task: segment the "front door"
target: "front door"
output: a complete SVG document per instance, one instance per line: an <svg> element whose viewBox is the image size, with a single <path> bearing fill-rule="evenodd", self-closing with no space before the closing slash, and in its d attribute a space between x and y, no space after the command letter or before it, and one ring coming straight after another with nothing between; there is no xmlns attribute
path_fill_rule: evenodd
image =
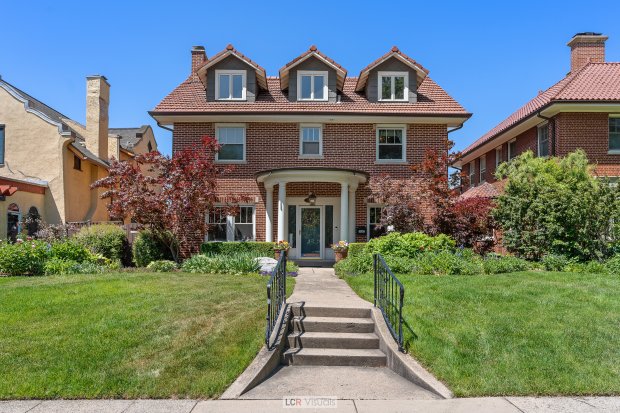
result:
<svg viewBox="0 0 620 413"><path fill-rule="evenodd" d="M315 258L319 259L323 256L321 255L322 247L321 236L322 220L321 207L317 207L301 206L300 220L301 258Z"/></svg>

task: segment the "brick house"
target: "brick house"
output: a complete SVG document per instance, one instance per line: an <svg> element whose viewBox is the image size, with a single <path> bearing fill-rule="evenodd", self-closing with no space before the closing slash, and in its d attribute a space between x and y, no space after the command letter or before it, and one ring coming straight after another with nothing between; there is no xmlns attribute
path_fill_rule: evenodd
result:
<svg viewBox="0 0 620 413"><path fill-rule="evenodd" d="M561 80L535 97L465 149L453 166L463 171L469 188L464 188L463 197L480 196L494 197L501 193L502 184L496 180L494 175L497 165L514 157L527 150L531 150L539 156L563 156L580 148L585 151L590 161L597 164L595 171L598 175L620 177L620 63L605 62L605 44L607 37L597 33L578 33L569 41L570 53L570 72Z"/></svg>
<svg viewBox="0 0 620 413"><path fill-rule="evenodd" d="M382 207L369 201L368 181L379 174L387 174L396 179L407 179L412 176L411 165L421 161L427 149L445 150L449 129L460 127L471 115L428 76L428 70L395 47L363 69L357 77L348 77L345 69L314 46L282 67L277 77L267 76L265 69L231 46L208 59L203 46L195 46L192 51L190 75L149 113L161 124L173 128L173 152L197 144L203 135L215 136L222 146L215 162L235 165L234 171L220 180L218 187L222 200L231 195L242 195L252 201L241 206L239 216L228 217L211 210L207 217L214 225L204 239L220 241L245 240L273 241L287 240L292 244L291 256L298 259L330 260L334 257L329 245L340 240L365 241L372 235Z"/></svg>

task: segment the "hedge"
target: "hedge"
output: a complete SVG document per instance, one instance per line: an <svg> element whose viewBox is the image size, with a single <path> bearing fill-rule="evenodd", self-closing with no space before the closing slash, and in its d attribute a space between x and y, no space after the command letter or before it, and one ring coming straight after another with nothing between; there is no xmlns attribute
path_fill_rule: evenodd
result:
<svg viewBox="0 0 620 413"><path fill-rule="evenodd" d="M218 254L231 255L239 253L245 253L245 252L258 254L262 256L272 257L274 254L274 249L275 243L271 242L255 242L244 241L240 242L213 242L203 243L201 246L201 253L210 255L213 254Z"/></svg>
<svg viewBox="0 0 620 413"><path fill-rule="evenodd" d="M349 243L348 256L358 256L362 254L364 250L366 243L358 242L354 243Z"/></svg>

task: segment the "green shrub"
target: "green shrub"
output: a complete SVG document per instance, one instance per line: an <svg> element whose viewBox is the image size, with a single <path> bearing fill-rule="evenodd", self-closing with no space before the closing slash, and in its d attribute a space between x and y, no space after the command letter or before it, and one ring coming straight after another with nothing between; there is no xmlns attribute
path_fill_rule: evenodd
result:
<svg viewBox="0 0 620 413"><path fill-rule="evenodd" d="M119 226L111 224L98 224L82 228L74 237L77 242L96 254L101 254L105 257L111 260L116 261L120 260L124 265L130 265L131 262L129 245L125 231Z"/></svg>
<svg viewBox="0 0 620 413"><path fill-rule="evenodd" d="M182 266L182 270L191 273L218 273L222 274L227 273L234 274L253 273L258 272L260 267L257 260L259 254L247 252L241 252L233 255L223 254L208 255L204 254L194 255L185 261Z"/></svg>
<svg viewBox="0 0 620 413"><path fill-rule="evenodd" d="M171 272L177 270L177 265L174 261L168 260L156 260L158 261L153 261L148 264L146 268L151 271L158 272Z"/></svg>
<svg viewBox="0 0 620 413"><path fill-rule="evenodd" d="M65 259L57 257L52 257L46 261L44 267L44 275L55 275L74 274L78 273L78 262L70 259Z"/></svg>
<svg viewBox="0 0 620 413"><path fill-rule="evenodd" d="M150 262L161 260L173 260L172 254L167 246L163 245L159 240L155 239L151 231L143 230L138 234L133 243L132 250L134 263L139 267L146 267Z"/></svg>
<svg viewBox="0 0 620 413"><path fill-rule="evenodd" d="M561 255L553 254L548 254L543 257L541 261L542 267L547 271L564 271L565 267L571 263L571 260L565 256Z"/></svg>
<svg viewBox="0 0 620 413"><path fill-rule="evenodd" d="M226 255L233 255L242 252L255 254L255 256L274 257L274 247L275 243L269 242L239 241L241 242L213 242L203 243L201 246L201 253L208 255L217 255L221 254Z"/></svg>
<svg viewBox="0 0 620 413"><path fill-rule="evenodd" d="M91 262L85 261L87 262L80 263L76 265L76 273L81 274L98 274L106 272L111 269L108 267Z"/></svg>
<svg viewBox="0 0 620 413"><path fill-rule="evenodd" d="M50 255L51 257L66 261L72 261L77 263L81 263L85 261L90 260L92 255L88 249L82 245L73 240L67 240L60 242L56 242L51 245Z"/></svg>
<svg viewBox="0 0 620 413"><path fill-rule="evenodd" d="M578 262L572 261L563 270L567 272L580 273L604 273L608 272L608 267L601 262L595 261L582 262Z"/></svg>
<svg viewBox="0 0 620 413"><path fill-rule="evenodd" d="M605 265L606 268L608 273L617 275L620 274L620 255L615 255L606 262Z"/></svg>
<svg viewBox="0 0 620 413"><path fill-rule="evenodd" d="M348 257L355 256L359 255L363 253L366 246L366 243L351 243L349 244L348 253Z"/></svg>
<svg viewBox="0 0 620 413"><path fill-rule="evenodd" d="M384 256L394 256L414 258L417 255L424 252L453 251L455 247L455 241L443 234L436 236L431 236L418 232L402 234L394 232L384 236L372 239L367 243L364 249L364 253L379 253Z"/></svg>
<svg viewBox="0 0 620 413"><path fill-rule="evenodd" d="M334 267L335 271L338 276L351 275L357 275L370 272L372 271L373 259L371 254L363 253L362 254L350 256L347 258L336 263Z"/></svg>
<svg viewBox="0 0 620 413"><path fill-rule="evenodd" d="M531 264L527 260L512 256L506 256L495 254L488 254L483 261L483 269L486 274L495 274L525 271L532 268Z"/></svg>
<svg viewBox="0 0 620 413"><path fill-rule="evenodd" d="M2 242L0 245L0 272L11 275L40 275L44 273L44 265L49 256L49 246L45 242L36 240L27 241L12 243Z"/></svg>

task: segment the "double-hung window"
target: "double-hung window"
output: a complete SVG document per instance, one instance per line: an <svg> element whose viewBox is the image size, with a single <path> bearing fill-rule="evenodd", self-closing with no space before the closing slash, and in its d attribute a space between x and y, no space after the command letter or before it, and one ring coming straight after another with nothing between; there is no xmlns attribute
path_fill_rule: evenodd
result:
<svg viewBox="0 0 620 413"><path fill-rule="evenodd" d="M5 162L5 125L0 125L0 164L4 164Z"/></svg>
<svg viewBox="0 0 620 413"><path fill-rule="evenodd" d="M379 72L378 75L379 101L408 101L408 72Z"/></svg>
<svg viewBox="0 0 620 413"><path fill-rule="evenodd" d="M496 169L502 162L502 148L501 146L495 149L495 163Z"/></svg>
<svg viewBox="0 0 620 413"><path fill-rule="evenodd" d="M297 99L300 101L326 101L328 98L328 71L297 71Z"/></svg>
<svg viewBox="0 0 620 413"><path fill-rule="evenodd" d="M479 183L482 183L486 181L486 155L483 155L479 160L480 168Z"/></svg>
<svg viewBox="0 0 620 413"><path fill-rule="evenodd" d="M216 98L218 100L246 100L246 70L216 70L215 88Z"/></svg>
<svg viewBox="0 0 620 413"><path fill-rule="evenodd" d="M385 234L386 233L385 229L381 224L382 206L374 206L370 205L368 208L368 239L375 238Z"/></svg>
<svg viewBox="0 0 620 413"><path fill-rule="evenodd" d="M609 151L615 153L620 153L620 115L616 115L609 117Z"/></svg>
<svg viewBox="0 0 620 413"><path fill-rule="evenodd" d="M322 130L321 125L300 125L300 156L305 157L320 157L322 154Z"/></svg>
<svg viewBox="0 0 620 413"><path fill-rule="evenodd" d="M469 163L469 175L468 177L469 181L469 185L470 187L474 187L475 185L475 161L473 161Z"/></svg>
<svg viewBox="0 0 620 413"><path fill-rule="evenodd" d="M549 127L548 122L538 127L537 133L538 149L538 156L543 157L547 157L549 154Z"/></svg>
<svg viewBox="0 0 620 413"><path fill-rule="evenodd" d="M406 130L404 126L377 126L377 145L376 149L377 155L377 161L386 163L393 162L402 162L406 160Z"/></svg>
<svg viewBox="0 0 620 413"><path fill-rule="evenodd" d="M216 207L211 211L207 215L208 230L207 235L207 241L249 241L255 239L255 210L254 206L239 206L238 215L234 216L228 215L223 207Z"/></svg>
<svg viewBox="0 0 620 413"><path fill-rule="evenodd" d="M512 139L508 144L508 160L511 160L516 157L517 153L516 155L517 148L516 150L516 139Z"/></svg>
<svg viewBox="0 0 620 413"><path fill-rule="evenodd" d="M216 156L217 161L229 163L241 162L245 162L245 141L246 143L245 129L245 125L222 125L224 124L216 126L217 141L221 146Z"/></svg>

